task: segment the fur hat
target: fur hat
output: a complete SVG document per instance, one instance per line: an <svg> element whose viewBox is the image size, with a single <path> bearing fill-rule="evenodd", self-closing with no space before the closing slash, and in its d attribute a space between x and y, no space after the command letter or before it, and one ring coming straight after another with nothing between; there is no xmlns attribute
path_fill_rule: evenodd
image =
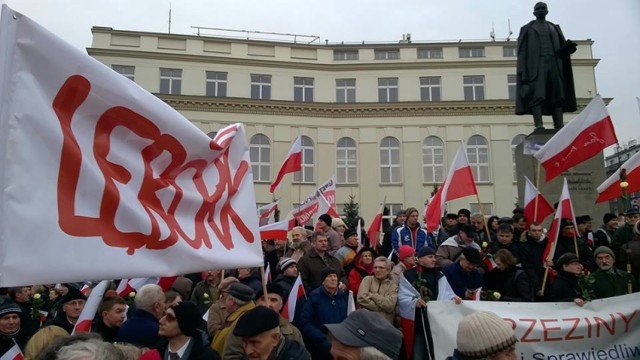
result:
<svg viewBox="0 0 640 360"><path fill-rule="evenodd" d="M509 323L492 312L480 311L471 314L465 317L459 322L457 333L457 352L464 356L465 359L485 359L508 349L514 346L518 341Z"/></svg>

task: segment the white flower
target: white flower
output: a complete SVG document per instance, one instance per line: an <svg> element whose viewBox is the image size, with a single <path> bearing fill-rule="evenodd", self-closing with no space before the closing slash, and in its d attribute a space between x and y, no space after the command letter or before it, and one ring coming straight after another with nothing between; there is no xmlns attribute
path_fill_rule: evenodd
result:
<svg viewBox="0 0 640 360"><path fill-rule="evenodd" d="M33 298L37 300L41 298L41 295L39 293L35 293L33 296Z"/></svg>
<svg viewBox="0 0 640 360"><path fill-rule="evenodd" d="M495 292L493 293L493 297L495 300L499 300L501 298L501 294L499 292Z"/></svg>
<svg viewBox="0 0 640 360"><path fill-rule="evenodd" d="M206 293L204 293L203 297L206 299L210 298L208 297L210 296Z"/></svg>
<svg viewBox="0 0 640 360"><path fill-rule="evenodd" d="M136 296L136 292L135 291L131 291L128 295L131 299L132 298Z"/></svg>

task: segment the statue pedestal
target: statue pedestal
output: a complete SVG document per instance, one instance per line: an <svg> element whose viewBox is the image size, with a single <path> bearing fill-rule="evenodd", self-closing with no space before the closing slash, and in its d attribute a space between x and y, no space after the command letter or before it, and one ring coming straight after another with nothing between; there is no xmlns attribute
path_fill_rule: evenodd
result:
<svg viewBox="0 0 640 360"><path fill-rule="evenodd" d="M604 213L609 212L608 203L596 204L597 188L606 178L604 163L604 156L602 152L590 159L564 172L559 176L548 182L545 182L545 169L540 165L539 183L536 184L538 160L529 154L538 149L543 145L555 134L557 130L546 129L535 131L526 137L525 141L516 147L516 166L518 190L518 206L524 206L525 176L535 185L542 194L552 205L559 201L563 184L563 178L567 178L569 191L576 216L591 215L594 230L601 225ZM553 216L549 216L544 222L544 227L549 228Z"/></svg>

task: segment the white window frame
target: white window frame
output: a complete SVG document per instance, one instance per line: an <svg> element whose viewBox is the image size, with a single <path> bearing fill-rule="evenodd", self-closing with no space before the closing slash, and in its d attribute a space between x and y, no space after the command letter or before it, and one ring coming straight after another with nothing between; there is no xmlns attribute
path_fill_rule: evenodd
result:
<svg viewBox="0 0 640 360"><path fill-rule="evenodd" d="M357 148L357 144L355 140L349 137L344 137L339 139L336 145L336 164L337 184L357 184L358 180L358 167Z"/></svg>
<svg viewBox="0 0 640 360"><path fill-rule="evenodd" d="M299 102L313 102L314 92L314 78L308 77L294 77L294 101Z"/></svg>
<svg viewBox="0 0 640 360"><path fill-rule="evenodd" d="M517 91L516 80L517 78L515 74L508 74L507 77L508 98L510 100L515 100L516 98Z"/></svg>
<svg viewBox="0 0 640 360"><path fill-rule="evenodd" d="M358 50L333 50L333 57L334 61L354 61L359 59L359 55Z"/></svg>
<svg viewBox="0 0 640 360"><path fill-rule="evenodd" d="M336 103L356 103L356 79L336 79Z"/></svg>
<svg viewBox="0 0 640 360"><path fill-rule="evenodd" d="M206 84L205 90L206 96L213 97L227 97L227 80L228 72L206 71Z"/></svg>
<svg viewBox="0 0 640 360"><path fill-rule="evenodd" d="M313 141L310 137L306 136L302 136L301 139L302 161L302 166L301 171L294 172L294 183L314 183L314 145Z"/></svg>
<svg viewBox="0 0 640 360"><path fill-rule="evenodd" d="M400 58L400 50L398 49L378 49L374 50L374 59L377 60L399 60Z"/></svg>
<svg viewBox="0 0 640 360"><path fill-rule="evenodd" d="M165 94L181 95L181 85L182 69L168 68L160 68L160 93ZM163 83L168 87L164 92L163 90Z"/></svg>
<svg viewBox="0 0 640 360"><path fill-rule="evenodd" d="M428 136L423 140L422 145L423 173L423 179L424 183L433 184L439 184L443 182L445 175L445 170L444 166L445 160L445 152L443 140L436 136ZM427 173L430 169L431 176L428 176Z"/></svg>
<svg viewBox="0 0 640 360"><path fill-rule="evenodd" d="M517 57L517 47L515 46L503 46L503 57Z"/></svg>
<svg viewBox="0 0 640 360"><path fill-rule="evenodd" d="M254 182L270 182L270 167L271 143L269 137L263 134L259 133L251 137L249 145L250 159L252 167L253 177ZM257 153L257 160L254 156L254 148Z"/></svg>
<svg viewBox="0 0 640 360"><path fill-rule="evenodd" d="M135 81L135 66L129 65L115 65L115 64L111 66L112 70L113 70L132 81Z"/></svg>
<svg viewBox="0 0 640 360"><path fill-rule="evenodd" d="M271 75L259 74L251 74L251 99L271 100ZM254 90L257 90L257 96L254 96Z"/></svg>
<svg viewBox="0 0 640 360"><path fill-rule="evenodd" d="M441 77L437 76L430 76L428 77L420 77L420 91L421 101L441 101L442 92L441 87Z"/></svg>
<svg viewBox="0 0 640 360"><path fill-rule="evenodd" d="M385 204L385 206L389 211L388 215L383 215L382 219L384 220L384 219L388 220L389 224L393 226L393 221L396 217L395 213L400 210L404 210L404 207L402 203L387 203L389 204Z"/></svg>
<svg viewBox="0 0 640 360"><path fill-rule="evenodd" d="M481 58L485 57L485 48L483 47L463 47L459 48L459 57L462 58Z"/></svg>
<svg viewBox="0 0 640 360"><path fill-rule="evenodd" d="M468 76L463 76L463 83L464 101L480 101L485 99L485 81L484 75L470 75ZM470 93L467 92L470 91Z"/></svg>
<svg viewBox="0 0 640 360"><path fill-rule="evenodd" d="M380 165L380 185L386 185L401 184L402 180L401 161L402 163L400 147L400 142L396 137L388 136L381 140L380 145L379 157ZM397 158L397 163L393 162L394 157ZM385 181L385 175L387 175L388 181Z"/></svg>
<svg viewBox="0 0 640 360"><path fill-rule="evenodd" d="M394 102L398 102L398 78L397 77L393 78L378 78L378 92L379 102L384 103Z"/></svg>
<svg viewBox="0 0 640 360"><path fill-rule="evenodd" d="M478 183L488 183L491 181L490 166L490 153L487 139L480 135L473 135L468 140L466 149L470 167L471 167L475 181ZM481 157L486 157L486 162L481 161ZM487 176L480 176L485 175Z"/></svg>
<svg viewBox="0 0 640 360"><path fill-rule="evenodd" d="M443 48L418 48L417 51L417 58L420 59L442 59L443 57Z"/></svg>

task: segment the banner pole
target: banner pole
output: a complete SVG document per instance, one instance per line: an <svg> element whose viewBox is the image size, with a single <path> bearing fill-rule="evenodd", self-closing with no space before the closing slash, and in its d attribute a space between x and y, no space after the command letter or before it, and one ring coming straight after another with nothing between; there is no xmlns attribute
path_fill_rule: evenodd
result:
<svg viewBox="0 0 640 360"><path fill-rule="evenodd" d="M260 268L262 283L263 296L265 303L267 303L268 305L267 289L266 285L267 281L266 277L265 268L263 264Z"/></svg>
<svg viewBox="0 0 640 360"><path fill-rule="evenodd" d="M483 207L478 193L476 193L476 197L478 202L480 212L483 218L483 221L485 230L487 237L487 243L490 243L491 239L490 233L488 228L488 224L486 223L485 216L483 211Z"/></svg>
<svg viewBox="0 0 640 360"><path fill-rule="evenodd" d="M545 267L545 272L544 274L542 283L540 291L542 296L544 296L545 289L546 283L548 277L549 269L548 267Z"/></svg>

